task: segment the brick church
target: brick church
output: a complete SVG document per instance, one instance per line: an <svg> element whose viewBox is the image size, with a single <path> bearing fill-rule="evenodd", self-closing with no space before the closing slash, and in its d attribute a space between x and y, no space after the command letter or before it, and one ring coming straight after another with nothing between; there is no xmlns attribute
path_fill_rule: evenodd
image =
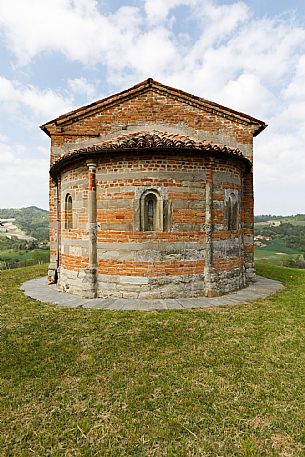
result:
<svg viewBox="0 0 305 457"><path fill-rule="evenodd" d="M129 89L70 112L44 124L41 128L51 138L50 183L50 229L51 259L49 269L49 283L57 283L59 290L89 298L163 298L215 296L245 287L255 279L253 256L253 138L266 127L265 123L250 116L165 85L150 78Z"/></svg>

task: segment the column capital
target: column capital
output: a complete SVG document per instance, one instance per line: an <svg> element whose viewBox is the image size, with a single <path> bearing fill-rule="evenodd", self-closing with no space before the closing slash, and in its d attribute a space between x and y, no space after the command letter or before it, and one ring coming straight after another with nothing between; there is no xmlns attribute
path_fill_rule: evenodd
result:
<svg viewBox="0 0 305 457"><path fill-rule="evenodd" d="M91 170L95 170L97 166L97 164L95 162L87 161L86 164L90 171Z"/></svg>

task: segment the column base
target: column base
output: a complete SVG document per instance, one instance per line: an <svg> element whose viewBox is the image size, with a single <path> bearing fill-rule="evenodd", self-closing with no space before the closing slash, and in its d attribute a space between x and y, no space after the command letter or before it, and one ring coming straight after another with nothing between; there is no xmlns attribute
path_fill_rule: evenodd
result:
<svg viewBox="0 0 305 457"><path fill-rule="evenodd" d="M97 273L97 269L95 268L88 268L83 271L84 275L82 279L82 296L85 298L96 298L97 296L97 279L96 281Z"/></svg>
<svg viewBox="0 0 305 457"><path fill-rule="evenodd" d="M219 287L219 280L218 273L214 268L210 267L204 269L205 287L204 295L207 297L216 297L221 295L221 293Z"/></svg>
<svg viewBox="0 0 305 457"><path fill-rule="evenodd" d="M48 273L48 283L49 285L54 284L56 284L58 280L58 276L57 265L58 264L52 263L49 264Z"/></svg>

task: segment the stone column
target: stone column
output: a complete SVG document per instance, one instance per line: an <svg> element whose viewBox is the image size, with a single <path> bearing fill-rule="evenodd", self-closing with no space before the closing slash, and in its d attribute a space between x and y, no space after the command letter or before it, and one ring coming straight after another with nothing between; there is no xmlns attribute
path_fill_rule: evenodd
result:
<svg viewBox="0 0 305 457"><path fill-rule="evenodd" d="M61 228L62 224L61 219L62 210L61 203L61 176L58 176L57 179L57 278L56 280L58 281L60 273L61 245Z"/></svg>
<svg viewBox="0 0 305 457"><path fill-rule="evenodd" d="M55 181L50 181L50 262L48 270L48 284L52 284L57 283L58 279L60 262L60 242L61 234L60 236L61 224L61 209L60 200L61 196L60 187L60 177L57 177Z"/></svg>
<svg viewBox="0 0 305 457"><path fill-rule="evenodd" d="M206 240L205 263L204 273L205 281L205 296L210 297L219 295L218 286L218 277L217 273L213 267L213 199L213 176L214 162L213 158L210 158L207 164L206 171L206 203L205 218Z"/></svg>
<svg viewBox="0 0 305 457"><path fill-rule="evenodd" d="M244 175L243 182L243 205L242 216L243 242L245 265L246 282L248 283L254 281L256 276L255 272L254 255L254 209L253 186L253 173L251 169L251 172Z"/></svg>
<svg viewBox="0 0 305 457"><path fill-rule="evenodd" d="M241 183L239 199L239 211L238 218L239 222L238 226L239 234L239 255L242 260L241 268L240 287L241 288L246 286L245 260L244 243L244 239L243 224L242 220L243 210L243 192L244 180L245 168L242 163L241 166Z"/></svg>
<svg viewBox="0 0 305 457"><path fill-rule="evenodd" d="M87 298L95 298L97 294L97 234L96 211L96 164L91 162L87 164L89 172L88 179L88 227L89 237L88 254L89 260L88 267L85 272L86 273L84 283L83 295Z"/></svg>

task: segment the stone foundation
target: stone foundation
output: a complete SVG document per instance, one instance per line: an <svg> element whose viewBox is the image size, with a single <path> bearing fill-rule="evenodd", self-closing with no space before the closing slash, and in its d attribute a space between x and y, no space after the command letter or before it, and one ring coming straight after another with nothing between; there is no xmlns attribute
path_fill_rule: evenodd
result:
<svg viewBox="0 0 305 457"><path fill-rule="evenodd" d="M255 276L251 275L251 280L245 277L245 273L241 268L220 273L216 271L206 280L204 274L194 275L177 275L173 277L162 276L156 277L130 276L104 275L98 274L95 281L95 272L88 269L79 272L63 269L61 266L58 281L58 289L63 292L74 294L86 298L119 298L134 299L138 298L147 299L170 298L188 298L204 296L217 296L237 290L245 287L255 280Z"/></svg>
<svg viewBox="0 0 305 457"><path fill-rule="evenodd" d="M60 266L58 276L58 283L57 281L59 291L73 294L81 296L81 297L90 299L96 297L96 270L87 268L80 271L75 271L67 270L61 267Z"/></svg>

